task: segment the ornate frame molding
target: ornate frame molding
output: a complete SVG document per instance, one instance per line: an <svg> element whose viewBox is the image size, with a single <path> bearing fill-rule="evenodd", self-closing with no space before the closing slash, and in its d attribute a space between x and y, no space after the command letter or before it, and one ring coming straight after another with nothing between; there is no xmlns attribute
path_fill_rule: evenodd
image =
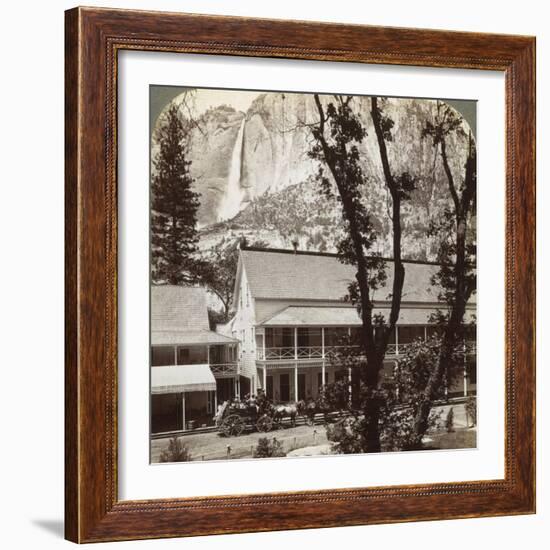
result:
<svg viewBox="0 0 550 550"><path fill-rule="evenodd" d="M88 8L76 8L66 12L66 406L66 538L76 542L88 542L211 534L534 513L535 505L535 41L530 37L332 24ZM119 501L117 487L117 91L117 53L123 49L411 65L504 71L506 83L506 438L505 479L470 482L216 497L205 497L144 501Z"/></svg>

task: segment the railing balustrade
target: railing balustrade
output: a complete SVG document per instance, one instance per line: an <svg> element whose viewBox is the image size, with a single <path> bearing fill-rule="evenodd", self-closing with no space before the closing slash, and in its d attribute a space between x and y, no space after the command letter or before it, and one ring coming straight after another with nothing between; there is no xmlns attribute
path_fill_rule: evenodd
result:
<svg viewBox="0 0 550 550"><path fill-rule="evenodd" d="M211 372L215 375L238 375L238 362L233 362L231 363L227 363L209 364Z"/></svg>
<svg viewBox="0 0 550 550"><path fill-rule="evenodd" d="M309 359L320 359L324 358L329 359L338 355L343 351L347 349L356 349L360 346L324 346L313 346L311 347L273 347L262 349L257 349L255 357L259 360L292 360L297 358L298 360ZM386 355L404 355L412 343L403 343L401 344L389 344L387 348ZM467 341L465 347L466 353L475 353L476 349L476 341Z"/></svg>

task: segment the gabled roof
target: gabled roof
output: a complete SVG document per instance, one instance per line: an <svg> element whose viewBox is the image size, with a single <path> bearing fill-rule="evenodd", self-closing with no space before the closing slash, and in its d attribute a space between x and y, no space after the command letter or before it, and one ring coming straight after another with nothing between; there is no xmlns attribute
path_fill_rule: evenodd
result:
<svg viewBox="0 0 550 550"><path fill-rule="evenodd" d="M176 331L180 330L209 331L209 326L206 293L205 288L167 285L153 285L151 289L151 331Z"/></svg>
<svg viewBox="0 0 550 550"><path fill-rule="evenodd" d="M347 293L348 285L355 280L355 267L341 263L335 255L297 252L253 249L242 249L240 253L237 279L235 287L235 305L238 299L239 281L243 268L245 270L251 295L256 299L275 299L341 301ZM431 278L439 269L439 265L416 262L405 262L406 274L402 302L438 302L439 289L431 285ZM388 302L391 291L393 278L392 267L392 260L387 260L387 280L385 286L377 290L373 297L375 301Z"/></svg>
<svg viewBox="0 0 550 550"><path fill-rule="evenodd" d="M157 345L228 344L237 342L237 340L210 330L208 316L206 289L199 287L189 287L166 285L151 286L151 345Z"/></svg>

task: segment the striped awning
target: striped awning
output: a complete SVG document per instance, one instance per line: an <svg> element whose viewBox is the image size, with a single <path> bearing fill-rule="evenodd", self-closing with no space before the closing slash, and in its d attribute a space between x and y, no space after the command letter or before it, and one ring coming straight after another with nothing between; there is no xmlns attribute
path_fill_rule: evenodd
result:
<svg viewBox="0 0 550 550"><path fill-rule="evenodd" d="M199 365L169 366L152 367L151 372L151 394L161 394L205 391L216 391L216 381L208 364L200 364Z"/></svg>

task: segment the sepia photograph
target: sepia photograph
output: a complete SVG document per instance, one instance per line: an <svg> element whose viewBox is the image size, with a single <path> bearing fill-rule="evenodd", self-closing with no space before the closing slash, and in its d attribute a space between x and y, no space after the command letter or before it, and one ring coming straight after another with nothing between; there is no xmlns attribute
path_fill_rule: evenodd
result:
<svg viewBox="0 0 550 550"><path fill-rule="evenodd" d="M202 88L150 85L150 462L157 463L468 449L477 448L476 278L476 101L464 99L390 97Z"/></svg>

